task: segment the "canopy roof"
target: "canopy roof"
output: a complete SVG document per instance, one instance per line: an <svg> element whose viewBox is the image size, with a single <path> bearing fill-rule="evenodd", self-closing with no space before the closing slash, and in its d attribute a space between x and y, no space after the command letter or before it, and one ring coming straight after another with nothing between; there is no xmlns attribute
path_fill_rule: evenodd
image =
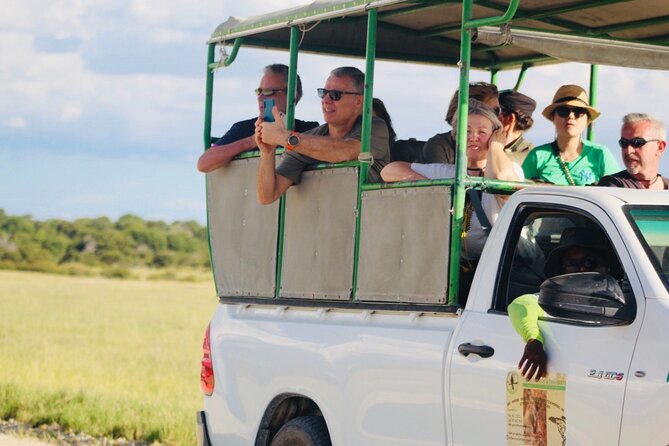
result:
<svg viewBox="0 0 669 446"><path fill-rule="evenodd" d="M217 27L208 43L232 43L236 38L243 37L243 46L289 49L290 26L300 26L303 32L300 50L319 53L365 57L367 8L379 8L376 59L455 65L459 59L462 0L318 0L306 5L246 19L232 17ZM572 50L558 52L548 49L545 42L534 46L526 35L516 41L512 38L498 39L482 39L472 47L472 67L491 69L515 68L523 63L542 64L564 60L669 70L669 0L521 0L518 10L510 24L511 34L517 28L537 34L560 34L589 51L579 51L576 58ZM502 15L507 10L509 0L474 0L473 15L475 19ZM643 58L632 57L642 48L648 57Z"/></svg>

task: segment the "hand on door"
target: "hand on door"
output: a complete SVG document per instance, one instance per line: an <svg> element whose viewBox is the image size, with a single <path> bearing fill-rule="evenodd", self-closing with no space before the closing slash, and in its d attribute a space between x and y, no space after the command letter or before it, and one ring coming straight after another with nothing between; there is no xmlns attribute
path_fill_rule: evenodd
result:
<svg viewBox="0 0 669 446"><path fill-rule="evenodd" d="M546 374L547 362L548 359L541 342L535 339L530 339L527 343L520 361L518 367L524 377L529 380L536 376L537 381Z"/></svg>

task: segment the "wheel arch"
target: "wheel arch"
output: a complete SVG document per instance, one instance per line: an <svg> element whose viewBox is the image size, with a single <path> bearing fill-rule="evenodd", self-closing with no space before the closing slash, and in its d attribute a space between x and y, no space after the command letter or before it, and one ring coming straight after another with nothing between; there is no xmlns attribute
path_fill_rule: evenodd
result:
<svg viewBox="0 0 669 446"><path fill-rule="evenodd" d="M321 409L312 399L303 395L295 393L283 393L276 396L271 400L266 409L260 422L256 437L255 446L269 446L272 440L280 428L287 422L295 418L305 416L323 416Z"/></svg>

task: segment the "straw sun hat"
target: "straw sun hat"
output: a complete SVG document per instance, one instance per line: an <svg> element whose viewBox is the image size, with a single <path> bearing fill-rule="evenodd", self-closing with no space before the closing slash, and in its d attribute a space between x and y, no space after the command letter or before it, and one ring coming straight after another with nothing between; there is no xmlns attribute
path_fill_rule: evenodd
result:
<svg viewBox="0 0 669 446"><path fill-rule="evenodd" d="M581 107L587 110L589 123L593 121L600 115L599 111L590 105L587 94L582 87L575 85L563 85L558 89L553 98L553 102L544 109L542 113L545 118L552 120L555 109L561 106Z"/></svg>

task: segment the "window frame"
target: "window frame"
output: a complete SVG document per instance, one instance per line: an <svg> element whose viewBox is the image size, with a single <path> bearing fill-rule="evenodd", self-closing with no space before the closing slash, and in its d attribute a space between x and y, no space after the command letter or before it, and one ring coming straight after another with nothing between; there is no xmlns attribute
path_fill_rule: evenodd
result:
<svg viewBox="0 0 669 446"><path fill-rule="evenodd" d="M511 269L514 264L515 255L522 228L526 226L529 218L534 214L533 222L542 216L556 215L573 216L586 219L597 226L605 236L619 263L625 278L627 274L620 256L608 233L602 226L599 220L588 211L568 205L539 202L525 203L518 207L512 218L507 237L505 241L493 293L492 306L488 312L499 314L508 314L507 307L510 302L508 292L511 275ZM545 318L553 322L584 326L604 326L608 325L585 320L581 320L550 316ZM625 292L626 298L626 306L633 306L636 313L636 297L630 285L629 290Z"/></svg>

